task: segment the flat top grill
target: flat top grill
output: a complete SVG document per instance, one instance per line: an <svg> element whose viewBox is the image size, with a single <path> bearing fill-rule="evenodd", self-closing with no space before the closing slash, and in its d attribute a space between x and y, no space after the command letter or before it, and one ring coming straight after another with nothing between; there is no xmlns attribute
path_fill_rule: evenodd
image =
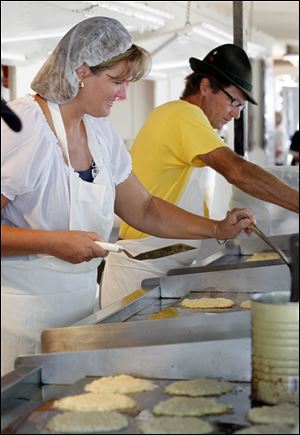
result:
<svg viewBox="0 0 300 435"><path fill-rule="evenodd" d="M14 422L3 429L2 433L12 433L19 434L23 433L42 434L52 433L46 427L49 420L54 416L62 412L52 407L53 401L58 398L85 393L84 386L97 378L85 377L72 385L52 392L51 397L41 402L36 401L36 408L19 420ZM214 434L225 433L232 434L235 430L249 426L246 415L251 406L250 395L250 387L249 383L234 383L236 389L234 392L221 395L222 396L205 396L209 399L232 406L235 412L231 413L211 416L203 416L199 418L209 421L215 427ZM137 406L132 410L125 412L121 412L127 419L129 423L127 428L117 432L109 432L120 434L140 434L139 423L153 417L151 411L158 402L174 396L164 393L164 387L170 383L170 380L160 379L150 379L159 387L154 390L146 392L127 394L137 402Z"/></svg>
<svg viewBox="0 0 300 435"><path fill-rule="evenodd" d="M1 413L4 428L10 425L5 433L46 433L45 424L57 411L51 409L52 398L82 393L84 384L92 381L92 377L109 376L124 373L155 380L161 387L152 392L132 394L138 403L138 409L128 415L130 425L126 430L114 433L138 433L138 420L148 417L153 405L168 396L163 393L162 387L172 380L202 377L217 378L235 382L238 386L238 391L214 398L218 401L227 403L234 407L235 413L203 418L214 422L216 428L214 433L231 433L248 424L245 418L250 405L251 351L250 330L250 312L240 308L240 303L257 292L290 290L291 280L289 268L278 259L245 263L244 259L256 252L264 251L266 247L260 240L246 240L238 245L230 243L224 251L214 254L199 266L169 271L166 276L144 282L142 288L115 304L69 327L44 330L44 353L17 357L16 369L12 374L12 378L3 380L1 389L3 409ZM187 309L180 306L182 298L215 297L220 296L232 299L235 303L234 308L218 310ZM287 253L289 237L274 237L274 241Z"/></svg>
<svg viewBox="0 0 300 435"><path fill-rule="evenodd" d="M157 302L143 309L131 317L126 321L149 320L157 320L165 318L180 317L185 317L193 314L218 313L234 312L239 311L244 311L244 309L240 307L241 303L247 300L250 300L254 292L238 291L232 291L226 289L211 287L209 287L200 291L193 290L192 292L186 293L181 299L175 298L159 299ZM203 298L223 298L230 299L234 302L234 306L230 308L201 309L199 308L185 308L181 306L181 303L184 298L194 299Z"/></svg>
<svg viewBox="0 0 300 435"><path fill-rule="evenodd" d="M243 328L244 321L240 318L234 326L231 316L239 313L246 316L246 310L240 307L241 302L251 299L252 294L268 291L286 291L290 290L291 281L290 270L280 259L249 262L241 261L256 252L263 251L265 247L261 239L243 241L238 244L230 242L226 248L203 261L201 266L170 270L165 276L142 281L142 288L100 311L68 327L49 329L42 333L42 352L61 352L109 347L146 344L182 342L186 340L204 338L203 330L209 338L211 331L224 329L224 322L228 331L236 338L235 331ZM209 310L184 308L180 306L181 300L186 297L198 298L203 297L221 297L234 300L235 304L231 309L219 309ZM286 250L288 240L287 236L274 240L283 250ZM208 322L209 318L214 315L215 319L212 323ZM250 323L247 330L250 338ZM152 324L158 323L157 328ZM205 325L209 324L209 330ZM235 263L231 262L234 257Z"/></svg>

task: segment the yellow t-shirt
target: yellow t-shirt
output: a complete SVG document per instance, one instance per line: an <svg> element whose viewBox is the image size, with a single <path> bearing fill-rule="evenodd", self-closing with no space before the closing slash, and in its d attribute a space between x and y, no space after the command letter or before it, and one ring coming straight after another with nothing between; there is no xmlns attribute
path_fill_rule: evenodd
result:
<svg viewBox="0 0 300 435"><path fill-rule="evenodd" d="M154 109L138 134L131 149L133 172L148 191L153 195L166 200L172 203L177 204L189 180L193 167L207 166L200 160L199 155L209 153L215 149L226 145L212 127L203 111L199 107L182 100L176 100L160 106ZM123 222L120 229L120 239L137 239L149 236L133 228Z"/></svg>

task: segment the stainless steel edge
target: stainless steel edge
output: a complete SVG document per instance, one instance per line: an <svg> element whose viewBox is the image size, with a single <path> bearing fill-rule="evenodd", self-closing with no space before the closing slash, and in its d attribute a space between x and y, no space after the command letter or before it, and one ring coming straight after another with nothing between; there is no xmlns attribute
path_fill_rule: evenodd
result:
<svg viewBox="0 0 300 435"><path fill-rule="evenodd" d="M17 391L20 396L20 390L24 390L24 393L21 395L26 398L27 391L29 386L39 385L41 381L41 367L33 365L31 366L23 366L18 369L11 372L1 378L1 408L5 406L5 402L9 399L16 397L15 392Z"/></svg>
<svg viewBox="0 0 300 435"><path fill-rule="evenodd" d="M152 289L140 289L112 304L105 308L100 310L89 316L73 324L72 326L92 325L100 323L113 322L121 322L131 317L139 311L151 304L155 300L160 297L159 288Z"/></svg>
<svg viewBox="0 0 300 435"><path fill-rule="evenodd" d="M240 381L250 381L251 370L250 365L250 337L246 338L188 343L175 343L164 345L145 346L110 349L103 349L80 352L41 354L18 357L16 361L16 369L26 365L33 365L38 364L42 366L42 383L47 384L71 384L86 376L102 376L115 375L121 373L160 379L186 379L194 377L220 377L225 380Z"/></svg>
<svg viewBox="0 0 300 435"><path fill-rule="evenodd" d="M250 313L247 311L238 311L230 313L220 313L212 315L211 313L191 313L187 316L161 319L153 321L147 320L138 320L130 322L117 323L82 326L81 328L71 327L54 329L51 336L52 347L48 345L47 353L53 352L82 351L96 349L139 346L160 345L164 345L174 343L215 341L219 340L250 337ZM59 343L63 336L63 344Z"/></svg>
<svg viewBox="0 0 300 435"><path fill-rule="evenodd" d="M251 235L249 238L235 239L235 243L237 243L240 247L241 255L251 255L257 252L268 250L272 251L270 250L262 240L258 239L256 235ZM289 245L290 237L294 234L285 234L283 235L274 235L268 236L271 241L282 250L288 252L291 250Z"/></svg>
<svg viewBox="0 0 300 435"><path fill-rule="evenodd" d="M167 276L181 275L192 274L196 274L210 272L217 272L229 270L238 270L240 271L246 269L260 268L268 266L273 266L282 265L282 261L279 259L265 260L261 261L237 262L228 261L227 259L229 256L225 256L221 262L211 264L196 266L197 267L192 266L184 268L171 269L167 272ZM230 256L230 259L235 258Z"/></svg>
<svg viewBox="0 0 300 435"><path fill-rule="evenodd" d="M241 268L228 265L220 268L223 270L216 270L217 266L208 266L205 268L195 268L197 271L190 268L180 275L166 276L160 278L160 290L162 298L178 297L182 297L189 292L195 290L200 291L208 287L225 288L230 291L251 292L278 291L289 291L291 284L291 277L289 269L286 265L278 264L278 265L271 263L270 265L245 267ZM272 261L278 260L270 260L268 264Z"/></svg>

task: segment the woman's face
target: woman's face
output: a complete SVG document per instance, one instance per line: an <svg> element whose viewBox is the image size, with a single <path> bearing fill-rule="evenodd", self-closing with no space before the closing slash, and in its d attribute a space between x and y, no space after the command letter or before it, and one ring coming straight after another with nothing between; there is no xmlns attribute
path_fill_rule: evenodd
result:
<svg viewBox="0 0 300 435"><path fill-rule="evenodd" d="M83 79L84 87L80 89L78 96L79 96L85 107L85 112L95 117L107 117L110 113L111 109L115 101L126 99L127 93L128 81L116 78L123 75L124 70L126 67L126 61L122 61L113 67L105 70L98 75L91 73L85 78Z"/></svg>

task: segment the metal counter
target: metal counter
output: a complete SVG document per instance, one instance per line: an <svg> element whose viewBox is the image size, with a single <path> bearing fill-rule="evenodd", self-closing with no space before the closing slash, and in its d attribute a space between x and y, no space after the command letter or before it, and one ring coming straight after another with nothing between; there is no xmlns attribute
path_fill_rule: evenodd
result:
<svg viewBox="0 0 300 435"><path fill-rule="evenodd" d="M119 301L69 327L49 329L42 333L42 352L61 352L107 348L122 346L148 345L204 340L212 334L218 339L224 340L223 332L228 331L227 337L234 337L237 329L250 337L249 314L240 307L241 302L248 299L257 292L289 290L291 285L290 269L278 259L250 262L245 261L251 253L261 250L261 241L246 240L238 243L230 243L223 249L204 261L210 264L169 271L164 277L142 281L142 288L125 297ZM187 296L192 298L201 297L225 297L233 300L235 304L232 309L212 310L194 310L181 308L180 301ZM281 248L286 247L287 237L281 237Z"/></svg>
<svg viewBox="0 0 300 435"><path fill-rule="evenodd" d="M230 292L243 292L248 293L270 291L289 291L291 286L290 269L279 259L248 262L249 257L256 252L271 252L268 246L256 237L226 243L223 248L204 259L197 265L185 268L169 270L164 277L143 280L138 290L90 316L76 323L72 326L94 325L99 324L129 321L145 318L142 313L151 315L176 303L178 298L182 298L190 292L212 290ZM275 243L289 256L289 235L284 236L274 236L270 239Z"/></svg>
<svg viewBox="0 0 300 435"><path fill-rule="evenodd" d="M197 377L211 377L237 382L239 386L238 392L219 397L235 407L235 413L212 418L217 422L214 433L231 433L238 428L246 425L245 414L250 405L250 379L251 373L250 312L240 309L240 302L251 297L254 292L289 290L291 284L290 269L279 260L245 262L246 257L261 249L259 240L231 243L197 266L169 271L163 278L143 281L143 287L120 301L69 327L45 330L42 337L44 354L19 356L16 361L16 370L2 379L2 428L10 425L8 433L48 433L45 427L46 422L54 412L51 408L51 399L79 391L90 376L105 376L125 373L158 380L161 385L173 379L189 379ZM195 310L185 309L180 306L180 300L188 295L192 298L202 296L221 296L231 298L235 303L234 308L223 310ZM153 403L159 399L149 394L145 399L139 398L139 408L134 415L129 415L130 428L117 433L139 433L137 422L145 413L149 413ZM280 247L287 251L288 238L284 237ZM161 388L157 395L164 397Z"/></svg>

